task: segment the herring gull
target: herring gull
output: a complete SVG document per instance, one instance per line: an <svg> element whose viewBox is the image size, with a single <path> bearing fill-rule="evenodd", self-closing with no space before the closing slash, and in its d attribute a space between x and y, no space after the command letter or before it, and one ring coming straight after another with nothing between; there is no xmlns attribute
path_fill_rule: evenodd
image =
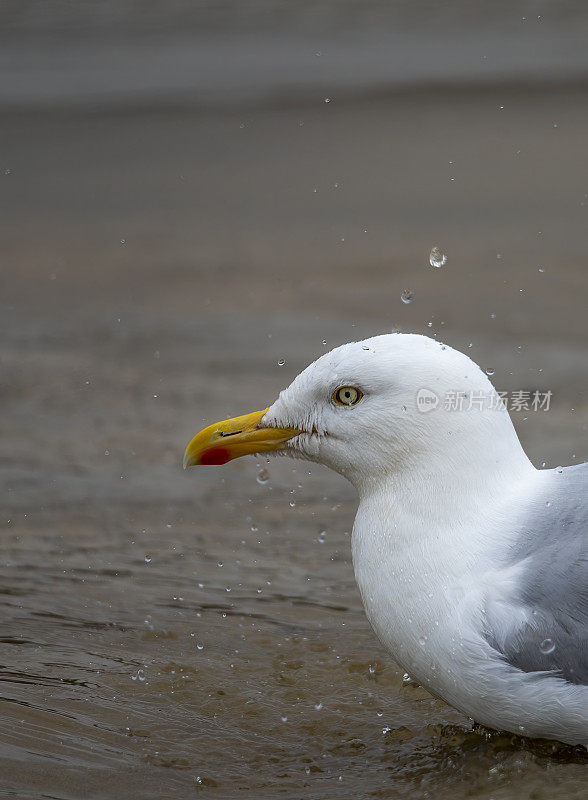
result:
<svg viewBox="0 0 588 800"><path fill-rule="evenodd" d="M347 478L359 492L359 504L352 535L353 568L366 613L373 630L400 666L431 692L485 727L588 746L588 463L565 468L536 470L524 452L507 411L485 373L465 355L428 337L410 334L389 334L339 346L307 367L268 409L212 425L195 436L187 446L183 465L222 464L239 456L261 452L286 455L324 464ZM469 400L456 408L442 399L451 395Z"/></svg>

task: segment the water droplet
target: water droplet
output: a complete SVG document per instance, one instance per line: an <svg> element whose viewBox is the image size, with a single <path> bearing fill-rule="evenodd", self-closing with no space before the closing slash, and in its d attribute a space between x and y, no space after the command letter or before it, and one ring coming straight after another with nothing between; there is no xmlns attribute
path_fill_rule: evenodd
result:
<svg viewBox="0 0 588 800"><path fill-rule="evenodd" d="M329 97L325 97L324 100L325 104L326 102L327 104L331 102L331 98Z"/></svg>
<svg viewBox="0 0 588 800"><path fill-rule="evenodd" d="M204 645L201 643L197 643L197 648L200 652L201 651L204 649Z"/></svg>
<svg viewBox="0 0 588 800"><path fill-rule="evenodd" d="M362 345L362 350L369 351L370 347L366 345Z"/></svg>
<svg viewBox="0 0 588 800"><path fill-rule="evenodd" d="M152 559L149 555L145 555L144 560L147 564L151 563Z"/></svg>
<svg viewBox="0 0 588 800"><path fill-rule="evenodd" d="M401 299L404 304L409 304L412 302L414 295L412 291L407 289L408 290L404 290L401 294Z"/></svg>
<svg viewBox="0 0 588 800"><path fill-rule="evenodd" d="M260 484L265 484L269 481L270 477L269 473L266 469L262 469L258 472L256 480Z"/></svg>
<svg viewBox="0 0 588 800"><path fill-rule="evenodd" d="M285 723L286 721L287 723L288 717L286 716L282 716L281 719L281 721Z"/></svg>
<svg viewBox="0 0 588 800"><path fill-rule="evenodd" d="M291 508L294 508L296 504L295 501L290 501L289 505L290 505Z"/></svg>
<svg viewBox="0 0 588 800"><path fill-rule="evenodd" d="M429 261L431 266L437 268L444 266L447 262L447 257L438 246L434 246L431 250L429 256Z"/></svg>
<svg viewBox="0 0 588 800"><path fill-rule="evenodd" d="M323 338L322 343L323 346L327 344L327 340L325 338L324 340Z"/></svg>
<svg viewBox="0 0 588 800"><path fill-rule="evenodd" d="M563 468L562 466L558 466L557 468L556 466L556 471L558 474L562 474L563 472Z"/></svg>
<svg viewBox="0 0 588 800"><path fill-rule="evenodd" d="M320 532L317 538L317 541L322 544L323 543L325 542L326 536L327 534L325 530L324 530Z"/></svg>
<svg viewBox="0 0 588 800"><path fill-rule="evenodd" d="M282 358L277 361L278 366L284 366L285 364L286 363L284 358Z"/></svg>
<svg viewBox="0 0 588 800"><path fill-rule="evenodd" d="M547 638L540 642L539 648L541 652L546 655L554 652L555 648L555 644L553 640L549 638Z"/></svg>
<svg viewBox="0 0 588 800"><path fill-rule="evenodd" d="M316 709L314 710L320 711L323 707L323 706L322 702L318 702L320 703L315 704L314 708Z"/></svg>
<svg viewBox="0 0 588 800"><path fill-rule="evenodd" d="M494 374L495 370L491 367L489 367L485 369L486 374L489 376L495 375Z"/></svg>
<svg viewBox="0 0 588 800"><path fill-rule="evenodd" d="M420 636L418 640L419 645L424 646L426 643L427 637L423 636Z"/></svg>

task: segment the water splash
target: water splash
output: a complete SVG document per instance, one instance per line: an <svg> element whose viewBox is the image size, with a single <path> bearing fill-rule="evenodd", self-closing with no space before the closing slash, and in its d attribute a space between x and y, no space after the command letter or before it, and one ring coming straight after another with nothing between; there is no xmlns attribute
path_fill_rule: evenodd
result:
<svg viewBox="0 0 588 800"><path fill-rule="evenodd" d="M432 267L436 268L440 268L444 266L447 262L447 257L445 253L437 246L433 246L430 252L429 257L429 262Z"/></svg>

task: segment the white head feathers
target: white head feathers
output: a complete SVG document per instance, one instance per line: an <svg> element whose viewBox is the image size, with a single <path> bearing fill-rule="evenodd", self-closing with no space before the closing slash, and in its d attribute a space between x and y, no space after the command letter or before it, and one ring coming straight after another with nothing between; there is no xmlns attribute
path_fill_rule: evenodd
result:
<svg viewBox="0 0 588 800"><path fill-rule="evenodd" d="M270 408L263 420L264 425L296 427L306 432L287 443L289 455L323 463L344 475L359 488L401 473L424 475L432 470L448 470L455 460L462 466L468 459L484 465L486 475L493 465L500 470L509 466L513 459L528 462L519 444L507 411L501 405L490 381L480 368L465 355L428 337L414 334L387 334L343 345L322 356L300 373ZM362 394L361 400L353 406L340 406L332 397L340 386L356 387Z"/></svg>

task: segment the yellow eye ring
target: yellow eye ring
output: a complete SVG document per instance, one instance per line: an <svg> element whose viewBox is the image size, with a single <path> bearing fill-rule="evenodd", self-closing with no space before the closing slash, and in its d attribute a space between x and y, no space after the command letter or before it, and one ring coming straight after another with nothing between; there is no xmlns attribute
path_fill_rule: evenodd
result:
<svg viewBox="0 0 588 800"><path fill-rule="evenodd" d="M352 406L357 404L363 396L361 390L356 387L346 385L337 388L333 394L332 399L337 405L346 406Z"/></svg>

